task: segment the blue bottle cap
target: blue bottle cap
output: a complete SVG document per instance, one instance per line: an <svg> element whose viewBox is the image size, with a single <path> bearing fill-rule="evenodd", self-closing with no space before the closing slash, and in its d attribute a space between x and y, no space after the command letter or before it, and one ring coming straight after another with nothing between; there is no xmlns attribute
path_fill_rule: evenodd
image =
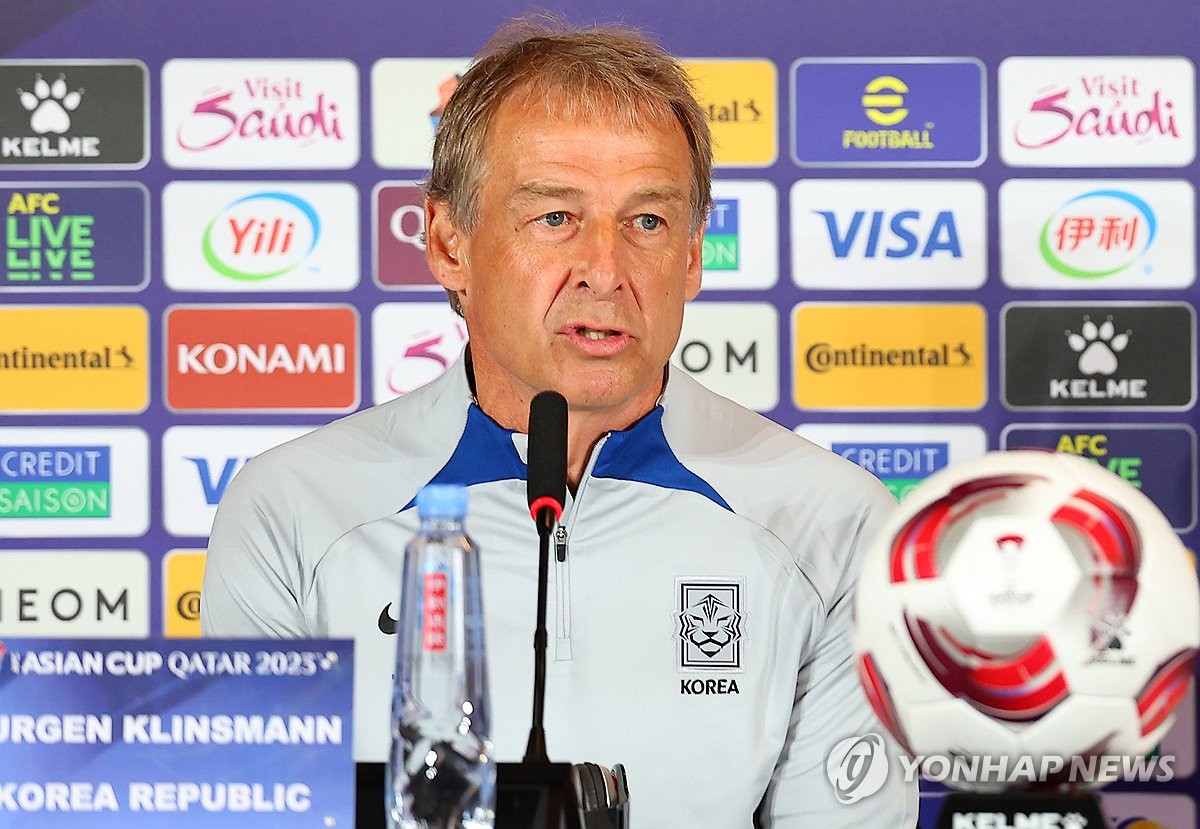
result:
<svg viewBox="0 0 1200 829"><path fill-rule="evenodd" d="M460 485L444 484L431 484L423 487L417 494L416 502L419 516L423 518L464 518L468 504L468 494L466 488Z"/></svg>

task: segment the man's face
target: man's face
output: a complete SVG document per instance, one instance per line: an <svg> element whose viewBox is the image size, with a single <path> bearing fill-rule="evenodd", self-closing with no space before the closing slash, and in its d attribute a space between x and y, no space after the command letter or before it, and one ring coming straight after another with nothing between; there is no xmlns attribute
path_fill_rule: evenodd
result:
<svg viewBox="0 0 1200 829"><path fill-rule="evenodd" d="M702 228L689 233L691 172L688 142L676 120L650 122L644 128L615 131L611 119L565 119L550 115L542 105L522 106L511 97L498 108L485 147L486 169L479 192L478 225L469 235L453 227L445 204L427 207L433 271L445 286L458 292L469 331L478 398L485 409L502 422L521 419L535 393L552 388L564 394L573 411L613 416L613 428L623 427L652 408L661 389L663 369L679 337L684 303L700 289Z"/></svg>

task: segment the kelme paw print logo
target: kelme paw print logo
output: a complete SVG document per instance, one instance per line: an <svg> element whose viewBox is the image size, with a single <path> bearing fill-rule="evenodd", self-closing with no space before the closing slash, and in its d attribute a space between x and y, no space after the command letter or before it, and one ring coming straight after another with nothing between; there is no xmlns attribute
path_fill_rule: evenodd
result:
<svg viewBox="0 0 1200 829"><path fill-rule="evenodd" d="M53 83L47 83L40 73L36 77L32 92L18 88L17 92L21 105L32 114L30 120L31 129L38 134L55 133L65 133L70 129L71 119L69 114L79 106L84 89L69 91L65 76L60 74Z"/></svg>
<svg viewBox="0 0 1200 829"><path fill-rule="evenodd" d="M1069 330L1065 333L1069 347L1079 355L1078 365L1079 371L1085 375L1093 375L1097 374L1110 375L1118 369L1118 359L1116 355L1123 351L1128 344L1131 331L1117 333L1110 315L1098 327L1088 316L1084 316L1080 332L1076 333Z"/></svg>

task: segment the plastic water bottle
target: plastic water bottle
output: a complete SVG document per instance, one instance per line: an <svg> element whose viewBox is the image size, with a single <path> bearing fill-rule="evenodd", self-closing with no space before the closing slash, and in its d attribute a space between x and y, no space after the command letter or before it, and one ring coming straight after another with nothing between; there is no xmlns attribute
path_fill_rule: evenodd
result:
<svg viewBox="0 0 1200 829"><path fill-rule="evenodd" d="M393 742L388 764L387 809L390 829L492 829L495 821L495 766L491 741L478 550L463 529L468 495L462 486L428 485L417 496L420 531L406 549L404 557L393 706Z"/></svg>

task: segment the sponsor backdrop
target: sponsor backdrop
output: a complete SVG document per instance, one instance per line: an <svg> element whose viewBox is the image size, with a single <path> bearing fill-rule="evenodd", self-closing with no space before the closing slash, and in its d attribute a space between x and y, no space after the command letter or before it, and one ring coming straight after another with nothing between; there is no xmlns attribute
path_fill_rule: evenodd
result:
<svg viewBox="0 0 1200 829"><path fill-rule="evenodd" d="M440 111L470 56L498 24L522 7L471 0L450 9L433 4L181 1L164 6L144 0L17 0L0 32L0 636L86 637L198 636L198 591L212 513L230 479L249 457L337 417L408 392L446 370L467 337L424 266L420 188ZM1080 455L1114 470L1155 500L1192 550L1197 548L1196 328L1196 64L1200 9L1192 0L1166 0L1149 6L1106 0L1086 4L821 2L646 4L619 0L601 15L645 27L686 60L717 138L716 202L704 246L705 289L688 310L674 363L706 384L865 467L901 496L933 471L991 449L1034 446ZM1154 787L1116 786L1109 810L1121 827L1195 825L1195 701L1190 697L1168 746L1183 777ZM597 19L594 3L558 1L544 4L578 22Z"/></svg>

